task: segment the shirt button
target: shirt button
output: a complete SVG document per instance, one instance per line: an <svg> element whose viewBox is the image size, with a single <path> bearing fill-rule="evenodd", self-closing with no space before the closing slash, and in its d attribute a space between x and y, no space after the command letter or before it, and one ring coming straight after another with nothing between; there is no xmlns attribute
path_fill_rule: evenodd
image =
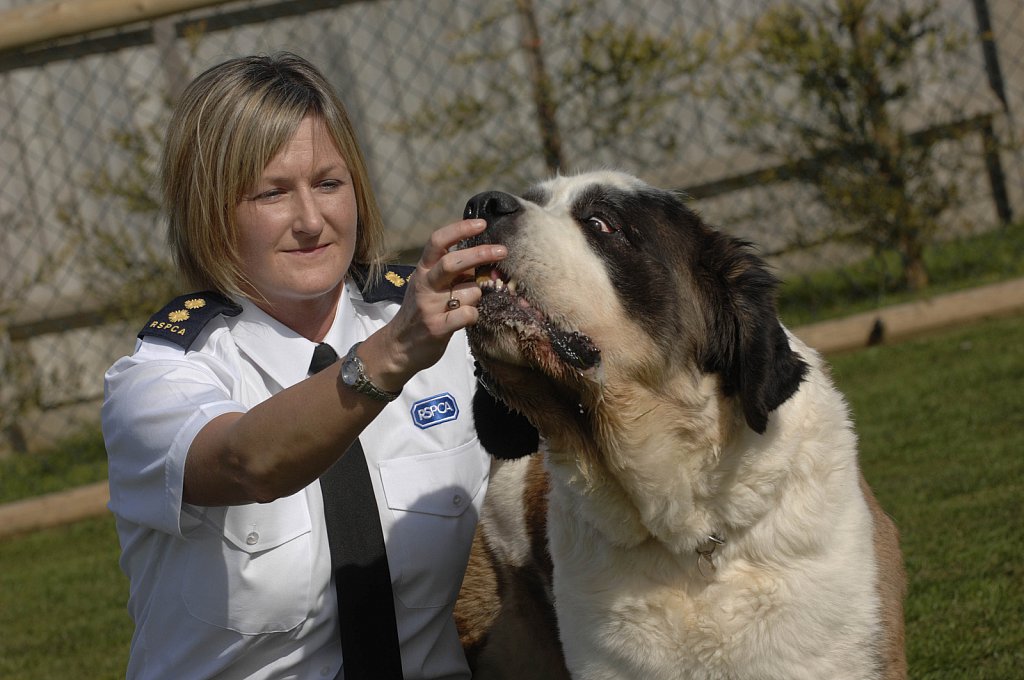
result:
<svg viewBox="0 0 1024 680"><path fill-rule="evenodd" d="M461 505L463 501L463 497L459 494L455 494L452 500L453 504L457 507Z"/></svg>
<svg viewBox="0 0 1024 680"><path fill-rule="evenodd" d="M246 544L251 546L256 544L259 539L259 534L254 531L249 533L246 537Z"/></svg>

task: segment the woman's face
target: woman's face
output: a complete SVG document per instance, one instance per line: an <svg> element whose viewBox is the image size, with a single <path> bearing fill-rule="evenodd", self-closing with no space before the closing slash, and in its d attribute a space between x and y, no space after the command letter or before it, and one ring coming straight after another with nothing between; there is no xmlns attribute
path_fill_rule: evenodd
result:
<svg viewBox="0 0 1024 680"><path fill-rule="evenodd" d="M352 178L347 165L320 119L308 115L302 121L293 136L264 169L258 183L245 194L236 209L241 269L249 284L242 287L263 306L262 296L271 306L323 298L339 290L354 256L357 228L357 209Z"/></svg>

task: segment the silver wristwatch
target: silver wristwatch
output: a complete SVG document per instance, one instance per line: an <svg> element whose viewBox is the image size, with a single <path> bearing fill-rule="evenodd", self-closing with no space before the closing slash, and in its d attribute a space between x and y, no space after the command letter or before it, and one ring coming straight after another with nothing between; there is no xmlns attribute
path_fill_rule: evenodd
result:
<svg viewBox="0 0 1024 680"><path fill-rule="evenodd" d="M342 360L339 378L343 384L363 394L380 401L389 402L397 398L401 392L391 392L383 390L373 383L370 378L366 375L363 363L355 353L361 342L356 342L349 350Z"/></svg>

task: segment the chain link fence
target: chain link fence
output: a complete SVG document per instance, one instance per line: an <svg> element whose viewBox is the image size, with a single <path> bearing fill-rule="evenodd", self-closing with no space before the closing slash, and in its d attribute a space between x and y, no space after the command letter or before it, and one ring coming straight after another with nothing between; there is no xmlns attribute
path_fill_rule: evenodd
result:
<svg viewBox="0 0 1024 680"><path fill-rule="evenodd" d="M131 349L139 323L177 291L158 210L155 169L171 101L189 79L214 63L243 54L293 50L320 66L342 94L362 140L397 258L411 261L431 230L460 216L466 198L490 187L515 191L554 172L619 167L661 186L685 190L708 221L757 242L783 273L828 266L889 250L898 252L910 285L924 286L913 271L914 249L936 240L1004 228L1024 211L1020 118L1024 105L1024 8L1018 0L923 1L645 0L627 3L610 0L274 0L192 3L188 11L173 13L174 1L140 3L156 9L144 20L95 17L81 1L82 27L35 40L29 11L57 4L0 1L0 24L9 27L0 46L0 253L0 453L32 450L96 425L104 368ZM24 23L27 44L18 43L18 20ZM900 226L923 237L911 244Z"/></svg>

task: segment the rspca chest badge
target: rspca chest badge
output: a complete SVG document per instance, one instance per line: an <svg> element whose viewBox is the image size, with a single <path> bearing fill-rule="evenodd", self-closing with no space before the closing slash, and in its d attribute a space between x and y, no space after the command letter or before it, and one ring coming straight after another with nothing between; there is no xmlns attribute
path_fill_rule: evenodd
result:
<svg viewBox="0 0 1024 680"><path fill-rule="evenodd" d="M425 429L457 419L459 414L459 407L454 397L446 392L423 399L414 403L411 409L412 420L419 429Z"/></svg>

